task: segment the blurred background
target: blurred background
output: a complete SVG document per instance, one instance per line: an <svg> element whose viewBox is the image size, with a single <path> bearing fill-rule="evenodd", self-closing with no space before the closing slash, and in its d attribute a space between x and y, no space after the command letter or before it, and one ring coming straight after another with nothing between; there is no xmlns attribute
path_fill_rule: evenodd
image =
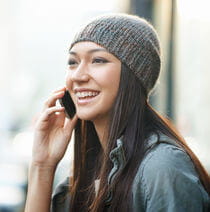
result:
<svg viewBox="0 0 210 212"><path fill-rule="evenodd" d="M109 12L125 12L139 15L152 22L159 33L162 45L163 61L161 77L150 100L153 105L160 113L168 116L180 130L190 146L199 157L206 169L210 172L210 161L208 156L210 152L209 132L210 116L210 86L209 82L210 76L210 15L209 11L210 5L210 0L108 0L104 1L96 0L62 0L58 1L52 0L0 0L0 112L0 212L18 212L23 210L27 185L27 169L30 162L33 137L33 127L44 101L53 90L60 86L64 85L64 81L68 49L72 37L80 25L96 15ZM69 159L70 149L60 164L56 173L55 184L69 173Z"/></svg>

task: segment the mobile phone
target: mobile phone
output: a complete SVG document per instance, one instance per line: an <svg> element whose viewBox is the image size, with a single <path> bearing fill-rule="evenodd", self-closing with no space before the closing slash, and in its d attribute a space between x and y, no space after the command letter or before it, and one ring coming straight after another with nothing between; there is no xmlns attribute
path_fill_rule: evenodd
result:
<svg viewBox="0 0 210 212"><path fill-rule="evenodd" d="M75 116L76 110L76 109L73 101L69 93L70 92L66 90L64 96L60 99L59 100L60 103L65 109L66 116L69 118L73 118L74 114Z"/></svg>

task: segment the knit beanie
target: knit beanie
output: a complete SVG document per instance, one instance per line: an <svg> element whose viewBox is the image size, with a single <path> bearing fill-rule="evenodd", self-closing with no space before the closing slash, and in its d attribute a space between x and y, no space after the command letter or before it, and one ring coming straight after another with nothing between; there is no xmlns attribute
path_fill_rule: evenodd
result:
<svg viewBox="0 0 210 212"><path fill-rule="evenodd" d="M104 15L96 18L80 29L80 30L73 39L71 44L70 49L72 48L74 44L83 41L91 41L104 47L111 53L117 57L121 62L127 65L130 69L138 78L148 94L154 86L158 78L160 71L160 49L159 40L156 31L150 23L144 19L137 16L125 14L118 14L114 14Z"/></svg>

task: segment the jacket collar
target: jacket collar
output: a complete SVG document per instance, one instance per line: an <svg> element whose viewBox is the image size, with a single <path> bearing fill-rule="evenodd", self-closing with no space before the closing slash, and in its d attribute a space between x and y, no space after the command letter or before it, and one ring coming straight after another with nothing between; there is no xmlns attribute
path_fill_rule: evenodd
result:
<svg viewBox="0 0 210 212"><path fill-rule="evenodd" d="M123 145L123 136L121 136L118 140L117 138L116 144L117 144L115 148L110 152L109 157L112 162L113 166L109 176L108 181L109 185L114 179L114 176L116 173L124 168L126 161L125 153ZM152 148L153 148L153 146L159 143L166 143L180 147L180 145L172 139L169 137L161 133L153 133L146 139L145 144L145 152Z"/></svg>
<svg viewBox="0 0 210 212"><path fill-rule="evenodd" d="M148 138L147 140L146 138L145 147L145 151L147 151L152 148L157 144L162 143L166 143L179 147L181 147L175 140L162 133L152 133Z"/></svg>
<svg viewBox="0 0 210 212"><path fill-rule="evenodd" d="M117 139L117 144L115 148L110 152L109 157L112 162L113 166L108 176L108 185L110 186L120 171L124 168L126 164L126 160L125 153L123 145L123 135L121 138ZM174 140L167 136L161 133L153 133L146 139L145 144L145 153L154 147L156 144L161 143L167 143L172 145L179 146ZM113 191L111 189L106 200L106 204L110 203L112 199L113 195Z"/></svg>

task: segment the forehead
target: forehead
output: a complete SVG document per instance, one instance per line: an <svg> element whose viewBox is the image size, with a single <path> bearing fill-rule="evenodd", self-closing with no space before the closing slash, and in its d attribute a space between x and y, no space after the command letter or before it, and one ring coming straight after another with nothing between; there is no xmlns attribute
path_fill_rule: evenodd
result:
<svg viewBox="0 0 210 212"><path fill-rule="evenodd" d="M104 47L94 42L90 41L81 41L79 42L74 44L70 50L69 51L70 56L83 56L90 55L97 52L101 53L105 53L108 58L113 60L121 62L120 61L116 56L111 53Z"/></svg>
<svg viewBox="0 0 210 212"><path fill-rule="evenodd" d="M88 50L86 51L94 49L102 50L108 52L105 48L100 45L90 41L81 41L83 42L79 42L73 45L73 46L69 51L69 52L76 51L81 51Z"/></svg>

